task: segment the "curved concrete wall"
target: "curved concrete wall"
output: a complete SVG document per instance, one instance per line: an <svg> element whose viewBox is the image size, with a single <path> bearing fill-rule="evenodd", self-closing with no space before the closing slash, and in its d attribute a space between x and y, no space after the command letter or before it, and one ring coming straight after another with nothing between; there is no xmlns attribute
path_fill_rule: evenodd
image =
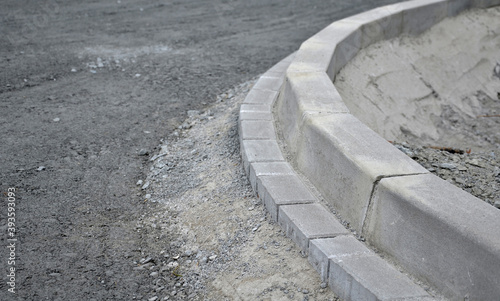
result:
<svg viewBox="0 0 500 301"><path fill-rule="evenodd" d="M398 150L350 114L332 82L337 72L364 47L374 42L404 34L419 34L446 17L453 16L468 8L484 8L500 5L500 1L426 0L416 0L383 7L335 22L302 44L289 67L276 104L278 124L297 168L304 174L347 221L373 245L390 256L412 273L434 285L447 296L457 300L467 298L474 300L498 300L500 296L500 232L491 229L500 229L500 212L478 199L433 175Z"/></svg>

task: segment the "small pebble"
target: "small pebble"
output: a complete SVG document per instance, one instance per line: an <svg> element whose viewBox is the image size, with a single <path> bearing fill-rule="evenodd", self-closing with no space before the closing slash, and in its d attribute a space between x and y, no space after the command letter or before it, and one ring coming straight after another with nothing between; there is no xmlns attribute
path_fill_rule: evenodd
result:
<svg viewBox="0 0 500 301"><path fill-rule="evenodd" d="M170 268L175 268L179 266L180 265L176 262L171 262L167 264L167 267Z"/></svg>
<svg viewBox="0 0 500 301"><path fill-rule="evenodd" d="M456 168L456 165L449 163L443 163L439 164L439 168L440 167L444 169L448 169L451 170Z"/></svg>
<svg viewBox="0 0 500 301"><path fill-rule="evenodd" d="M148 258L143 258L139 261L141 264L145 264L151 262L152 260L152 258L150 257L146 257Z"/></svg>

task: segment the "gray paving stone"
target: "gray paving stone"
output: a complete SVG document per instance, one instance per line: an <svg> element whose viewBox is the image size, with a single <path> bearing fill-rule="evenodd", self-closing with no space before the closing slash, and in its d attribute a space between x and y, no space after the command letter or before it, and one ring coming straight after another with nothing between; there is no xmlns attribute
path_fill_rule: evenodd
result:
<svg viewBox="0 0 500 301"><path fill-rule="evenodd" d="M245 104L255 104L272 105L277 96L278 92L277 91L273 91L261 90L252 89L247 95L244 101L242 102Z"/></svg>
<svg viewBox="0 0 500 301"><path fill-rule="evenodd" d="M274 222L278 220L278 211L280 206L283 205L311 203L316 201L316 199L302 182L296 175L278 175L276 176L263 176L258 178L257 183L258 190L262 187L263 194L260 195Z"/></svg>
<svg viewBox="0 0 500 301"><path fill-rule="evenodd" d="M276 141L270 140L244 140L241 144L241 149L244 166L246 173L249 174L250 163L257 162L263 162L284 161L281 151Z"/></svg>
<svg viewBox="0 0 500 301"><path fill-rule="evenodd" d="M250 173L249 177L251 185L255 191L259 194L263 194L262 189L258 190L257 187L257 180L259 177L266 176L289 175L296 175L292 168L288 162L257 162L250 164Z"/></svg>
<svg viewBox="0 0 500 301"><path fill-rule="evenodd" d="M262 76L261 76L257 82L253 87L253 89L257 90L270 91L279 91L283 82L283 78L281 77L264 76L266 75Z"/></svg>
<svg viewBox="0 0 500 301"><path fill-rule="evenodd" d="M471 300L493 300L500 295L500 232L490 229L500 229L500 211L449 183L431 174L382 179L378 185L373 198L373 209L368 219L364 235L373 245L397 259L409 272L428 280L447 296L456 299L469 295Z"/></svg>
<svg viewBox="0 0 500 301"><path fill-rule="evenodd" d="M264 139L271 140L276 139L276 134L274 128L273 122L271 121L257 120L259 121L253 120L242 120L240 123L240 138L244 140L253 140Z"/></svg>
<svg viewBox="0 0 500 301"><path fill-rule="evenodd" d="M307 252L309 248L309 242L311 239L333 237L340 235L346 235L350 232L337 220L333 214L320 204L315 203L313 204L306 204L282 206L279 207L278 223L282 226L288 236L292 238L304 252Z"/></svg>
<svg viewBox="0 0 500 301"><path fill-rule="evenodd" d="M369 256L363 255L358 257L358 256L335 258L330 258L329 285L342 300L399 300L425 298L431 297L423 289L412 282L408 277L401 273L377 256Z"/></svg>
<svg viewBox="0 0 500 301"><path fill-rule="evenodd" d="M365 245L354 237L349 235L344 235L333 238L317 239L313 239L310 243L308 259L311 264L318 272L323 282L328 282L329 262L330 258L338 258L340 259L355 256L370 256L375 255L373 251L369 250Z"/></svg>

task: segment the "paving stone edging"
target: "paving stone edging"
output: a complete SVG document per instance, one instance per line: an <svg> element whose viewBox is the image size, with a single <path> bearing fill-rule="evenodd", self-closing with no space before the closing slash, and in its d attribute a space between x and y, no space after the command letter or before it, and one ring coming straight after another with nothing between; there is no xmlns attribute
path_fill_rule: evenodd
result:
<svg viewBox="0 0 500 301"><path fill-rule="evenodd" d="M253 187L273 217L308 255L312 264L340 297L347 300L370 299L427 299L431 296L353 237L305 186L281 153L277 142L272 109L274 104L277 108L276 121L280 127L288 149L293 155L293 165L311 181L318 190L357 231L366 237L367 241L420 279L430 283L450 299L493 300L500 296L500 233L491 230L500 228L500 213L478 199L431 174L396 149L350 114L332 83L337 72L364 47L374 42L404 34L419 34L446 17L453 16L466 9L500 5L500 1L428 0L415 0L382 7L335 22L303 43L297 53L281 61L262 76L250 92L241 107L239 120L241 151L245 168Z"/></svg>

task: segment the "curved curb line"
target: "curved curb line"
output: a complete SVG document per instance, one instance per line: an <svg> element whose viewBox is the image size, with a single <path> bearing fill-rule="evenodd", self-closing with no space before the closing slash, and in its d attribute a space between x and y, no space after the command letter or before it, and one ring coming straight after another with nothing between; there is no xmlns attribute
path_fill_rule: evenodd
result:
<svg viewBox="0 0 500 301"><path fill-rule="evenodd" d="M336 210L344 218L375 247L385 253L412 274L436 287L440 292L453 299L496 300L500 295L500 232L492 229L500 229L500 212L480 200L433 175L398 150L349 113L332 82L337 72L363 48L375 42L405 34L418 35L445 18L470 8L486 8L500 4L500 0L415 0L382 7L335 22L304 42L289 65L284 79L275 79L274 84L282 83L274 92L279 93L277 101L277 120L296 166ZM248 144L243 135L242 153L245 159L250 159ZM263 87L271 75L264 75L255 88ZM251 126L241 122L242 132L251 130ZM329 271L335 268L335 261L330 258ZM316 244L312 240L309 253ZM352 295L346 299L358 299Z"/></svg>
<svg viewBox="0 0 500 301"><path fill-rule="evenodd" d="M309 190L284 157L278 145L272 107L277 98L283 83L286 71L295 54L292 54L265 73L253 87L240 107L239 121L240 144L244 167L253 188L266 207L274 221L278 222L288 236L294 240L302 251L308 254L308 260L320 274L322 281L327 282L336 294L345 300L434 300L429 294L359 241L345 228L329 210L325 208Z"/></svg>

